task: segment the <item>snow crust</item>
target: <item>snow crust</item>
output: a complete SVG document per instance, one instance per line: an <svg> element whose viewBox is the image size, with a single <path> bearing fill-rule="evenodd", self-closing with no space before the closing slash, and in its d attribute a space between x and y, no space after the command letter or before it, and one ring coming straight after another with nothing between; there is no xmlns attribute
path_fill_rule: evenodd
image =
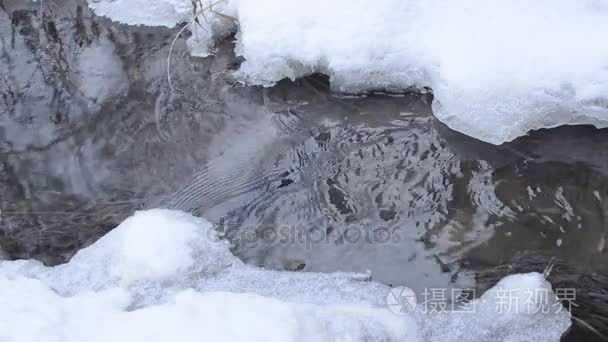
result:
<svg viewBox="0 0 608 342"><path fill-rule="evenodd" d="M598 127L608 127L608 46L603 41L608 32L608 0L540 0L536 1L434 0L329 0L229 0L215 7L218 11L239 18L236 53L246 59L236 75L246 83L269 86L286 77L294 79L317 71L330 75L333 90L354 93L372 90L400 91L412 86L433 88L435 95L434 112L439 119L455 130L491 143L499 144L525 134L530 130L567 124L592 124ZM171 26L192 17L189 0L92 0L91 5L97 13L126 23ZM218 15L208 15L208 30L197 29L198 34L188 42L196 55L208 55L214 38L236 27Z"/></svg>
<svg viewBox="0 0 608 342"><path fill-rule="evenodd" d="M375 89L394 91L412 86L431 87L435 92L434 114L451 128L471 136L496 144L511 140L533 129L563 124L590 123L603 128L608 122L608 46L601 41L608 32L608 1L547 0L529 1L438 0L416 1L387 0L370 3L366 1L284 1L276 0L248 1L240 0L237 7L241 33L237 52L247 58L240 70L241 76L251 83L268 85L284 77L293 78L314 72L330 74L333 89L343 92L357 92Z"/></svg>
<svg viewBox="0 0 608 342"><path fill-rule="evenodd" d="M550 289L550 285L537 273L507 277L475 302L478 307L474 314L427 314L419 311L403 316L393 314L385 306L387 286L367 281L365 275L340 273L326 274L269 271L245 265L230 252L228 244L218 238L208 222L181 212L155 209L136 213L93 245L77 253L69 263L54 267L46 267L35 261L0 261L0 342L45 341L202 341L468 341L529 341L530 335L545 341L556 341L571 322L567 311L542 314L540 310L556 301L534 302L530 305L539 311L498 314L493 312L497 299L495 291Z"/></svg>

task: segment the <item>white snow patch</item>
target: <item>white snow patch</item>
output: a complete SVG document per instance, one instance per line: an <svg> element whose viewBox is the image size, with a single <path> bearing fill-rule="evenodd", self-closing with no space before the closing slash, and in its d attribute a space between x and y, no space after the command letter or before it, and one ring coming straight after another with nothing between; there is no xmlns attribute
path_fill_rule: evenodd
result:
<svg viewBox="0 0 608 342"><path fill-rule="evenodd" d="M436 98L434 110L437 117L452 128L485 141L498 144L526 134L529 130L566 124L592 124L602 128L608 126L608 45L603 42L608 32L608 0L540 0L536 1L434 0L380 0L372 2L364 0L227 0L216 9L239 19L237 53L246 59L237 73L246 83L270 86L284 77L295 78L315 72L330 74L333 89L344 92L357 92L376 89L400 90L413 86L434 88ZM128 23L171 26L192 16L189 0L92 0L91 5L97 13ZM190 42L196 55L208 55L213 38L235 27L219 16L209 15L212 20L195 43Z"/></svg>
<svg viewBox="0 0 608 342"><path fill-rule="evenodd" d="M427 318L432 319L432 323L420 324L421 335L428 341L468 341L472 342L485 341L559 341L561 335L569 325L568 320L569 316L555 299L549 283L538 273L512 275L504 278L492 288L487 291L477 300L470 304L475 307L474 314L464 313L443 313L435 314Z"/></svg>
<svg viewBox="0 0 608 342"><path fill-rule="evenodd" d="M136 213L93 245L77 253L69 263L54 267L46 267L35 261L0 261L0 341L10 342L45 341L53 342L108 341L282 341L474 341L528 341L531 335L545 341L556 341L570 323L569 313L541 313L547 306L556 304L549 284L537 273L507 277L471 305L476 305L475 312L467 314L426 314L419 311L403 316L393 315L385 306L385 297L389 290L385 285L364 281L359 275L342 273L326 274L269 271L245 265L229 251L229 246L217 238L209 222L181 212L165 210L151 210ZM496 313L497 291L533 291L541 289L548 291L550 301L532 301L531 311Z"/></svg>
<svg viewBox="0 0 608 342"><path fill-rule="evenodd" d="M151 26L164 26L171 27L187 18L192 16L192 3L188 0L89 0L90 7L94 10L97 15L109 17L113 20L124 23Z"/></svg>
<svg viewBox="0 0 608 342"><path fill-rule="evenodd" d="M119 231L122 235L117 250L113 253L116 258L112 270L115 276L122 279L127 283L140 279L153 280L160 280L168 278L191 267L194 261L189 244L196 232L196 226L187 221L172 220L171 216L159 215L139 215L141 216L128 218L125 224L130 225L130 229ZM132 220L137 220L137 224L131 224ZM169 230L165 227L173 227Z"/></svg>

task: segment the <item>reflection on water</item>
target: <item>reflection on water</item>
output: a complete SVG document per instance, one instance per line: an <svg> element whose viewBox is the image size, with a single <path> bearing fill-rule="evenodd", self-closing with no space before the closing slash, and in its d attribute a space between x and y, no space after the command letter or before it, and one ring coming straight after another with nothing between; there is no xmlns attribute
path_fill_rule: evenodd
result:
<svg viewBox="0 0 608 342"><path fill-rule="evenodd" d="M222 43L215 58L202 59L188 58L183 40L176 47L173 80L181 92L170 92L166 83L165 62L174 29L129 27L93 17L81 0L54 2L40 15L40 5L15 0L0 2L0 49L0 255L11 258L38 258L50 264L64 262L77 250L93 242L136 209L159 206L184 209L213 220L233 243L235 253L246 261L268 268L325 272L371 270L373 280L416 287L476 287L484 290L504 274L543 269L553 256L558 261L550 278L555 286L580 288L578 315L601 331L608 332L606 280L607 262L605 217L608 204L608 131L576 126L542 131L497 148L449 130L431 115L432 94L376 95L353 97L329 95L327 81L319 75L294 82L282 82L271 89L247 88L232 83L228 70L239 66L230 42Z"/></svg>

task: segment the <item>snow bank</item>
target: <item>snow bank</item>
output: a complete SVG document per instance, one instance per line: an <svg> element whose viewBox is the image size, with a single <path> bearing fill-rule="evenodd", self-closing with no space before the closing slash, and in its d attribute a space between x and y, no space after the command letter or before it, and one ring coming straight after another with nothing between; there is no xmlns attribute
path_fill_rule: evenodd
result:
<svg viewBox="0 0 608 342"><path fill-rule="evenodd" d="M494 314L496 299L493 294L498 291L551 289L540 274L517 275L506 278L474 304L478 306L475 312L461 315L441 314L429 315L419 312L403 316L394 315L385 306L387 286L363 280L360 275L339 273L331 274L297 273L270 271L248 266L231 254L226 243L218 239L209 223L184 213L166 210L152 210L136 213L93 245L77 253L69 263L50 268L33 261L0 261L0 342L49 341L184 341L375 341L466 341L491 340L528 341L530 335L545 341L557 341L570 322L568 312L540 314L547 305L555 304L555 300L530 304L536 311Z"/></svg>
<svg viewBox="0 0 608 342"><path fill-rule="evenodd" d="M377 89L397 91L413 86L434 88L436 98L434 110L437 117L452 128L482 140L497 144L514 139L532 129L568 124L592 124L602 128L608 126L608 45L603 42L608 32L608 0L540 0L536 1L432 0L379 0L372 3L364 0L291 0L228 0L215 8L239 19L237 53L246 59L237 74L244 82L268 86L285 77L294 78L315 72L330 74L333 89L343 92L357 92ZM128 23L171 26L192 16L189 0L92 0L91 5L97 13ZM207 30L197 29L197 35L189 43L196 55L207 55L213 37L233 28L226 19L211 15Z"/></svg>

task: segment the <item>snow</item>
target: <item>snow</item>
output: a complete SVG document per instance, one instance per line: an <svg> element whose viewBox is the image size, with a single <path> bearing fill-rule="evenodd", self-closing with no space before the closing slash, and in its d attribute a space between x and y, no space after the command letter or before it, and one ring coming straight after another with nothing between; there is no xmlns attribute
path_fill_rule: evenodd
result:
<svg viewBox="0 0 608 342"><path fill-rule="evenodd" d="M132 224L127 220L126 224L130 224L130 229L123 231L122 242L114 253L116 257L112 270L114 275L128 283L141 279L152 280L162 280L184 271L192 266L194 262L192 255L192 251L186 248L194 235L196 227L189 222L172 220L170 216L158 215L145 215L138 218L137 224ZM166 230L166 226L173 226L171 230ZM135 220L132 216L129 220Z"/></svg>
<svg viewBox="0 0 608 342"><path fill-rule="evenodd" d="M566 124L592 124L602 128L608 125L608 46L602 40L608 33L608 0L540 0L536 1L432 0L379 0L372 3L364 0L290 0L229 0L215 7L218 11L239 18L236 52L247 60L236 73L245 83L269 86L284 77L295 78L315 72L328 74L335 91L354 93L371 90L400 91L412 86L433 88L435 95L434 112L437 117L453 129L496 145L526 134L529 130ZM190 0L178 0L141 0L90 0L95 12L125 23L173 26L176 22L192 19ZM234 24L217 15L210 15L209 30L196 29L199 34L188 41L194 54L204 56L212 52L213 38L235 28Z"/></svg>
<svg viewBox="0 0 608 342"><path fill-rule="evenodd" d="M389 289L383 285L367 281L365 275L341 273L325 274L270 271L246 265L232 255L226 242L218 238L209 222L182 212L156 209L136 213L93 245L77 253L69 263L48 268L35 261L0 261L0 342L49 341L188 341L355 341L372 340L395 341L468 341L489 340L527 341L531 335L546 341L558 341L560 334L570 325L570 316L566 311L541 313L547 306L556 304L550 285L537 273L509 276L471 305L476 305L477 311L465 315L449 314L428 314L416 311L410 315L395 315L385 307L385 297ZM494 313L498 291L530 291L546 289L550 295L548 301L532 301L532 311Z"/></svg>
<svg viewBox="0 0 608 342"><path fill-rule="evenodd" d="M470 305L475 305L475 314L466 314L442 313L433 315L433 324L421 324L421 335L431 341L552 341L559 341L561 335L569 325L563 311L554 300L550 284L546 282L541 274L535 273L515 274L504 278L492 288L487 291L475 302Z"/></svg>
<svg viewBox="0 0 608 342"><path fill-rule="evenodd" d="M186 0L90 0L90 5L95 11L97 15L108 17L120 22L132 24L137 24L149 26L164 26L171 27L180 22L192 16L192 5L190 1Z"/></svg>

